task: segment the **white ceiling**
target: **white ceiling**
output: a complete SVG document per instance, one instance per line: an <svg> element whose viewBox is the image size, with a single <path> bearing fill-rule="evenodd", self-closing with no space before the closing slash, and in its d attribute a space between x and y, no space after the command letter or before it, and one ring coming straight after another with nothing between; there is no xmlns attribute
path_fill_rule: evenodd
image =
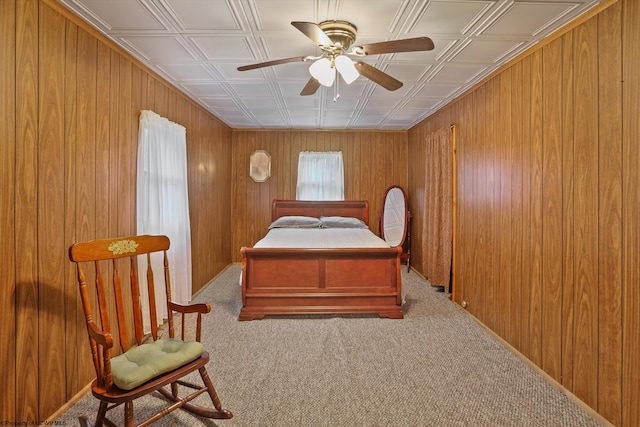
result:
<svg viewBox="0 0 640 427"><path fill-rule="evenodd" d="M602 0L58 0L145 64L233 128L358 129L408 129L433 113L497 68L555 30L598 4ZM340 84L338 101L334 102L334 88L321 87L312 97L298 95L309 79L308 62L290 63L242 72L236 71L238 66L284 58L320 54L319 50L311 40L291 25L291 21L321 22L328 19L348 20L359 28L355 45L423 36L431 37L436 47L432 51L377 55L364 60L403 82L404 86L395 91L388 91L361 76L352 85Z"/></svg>

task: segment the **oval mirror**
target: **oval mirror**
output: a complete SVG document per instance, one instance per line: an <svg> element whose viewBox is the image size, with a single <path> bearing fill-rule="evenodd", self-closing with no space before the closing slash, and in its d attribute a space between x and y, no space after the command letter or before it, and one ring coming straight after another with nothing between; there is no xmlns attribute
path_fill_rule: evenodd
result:
<svg viewBox="0 0 640 427"><path fill-rule="evenodd" d="M384 198L383 214L381 220L381 227L383 239L392 247L404 245L407 230L407 223L408 211L406 195L401 187L397 186L391 186L387 191Z"/></svg>

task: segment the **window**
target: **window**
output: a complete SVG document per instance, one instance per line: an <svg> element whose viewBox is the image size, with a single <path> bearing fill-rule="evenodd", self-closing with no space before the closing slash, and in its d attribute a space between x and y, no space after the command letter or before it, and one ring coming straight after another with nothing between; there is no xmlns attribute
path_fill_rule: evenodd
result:
<svg viewBox="0 0 640 427"><path fill-rule="evenodd" d="M298 177L296 193L297 200L344 200L344 176L342 152L300 152L298 164Z"/></svg>

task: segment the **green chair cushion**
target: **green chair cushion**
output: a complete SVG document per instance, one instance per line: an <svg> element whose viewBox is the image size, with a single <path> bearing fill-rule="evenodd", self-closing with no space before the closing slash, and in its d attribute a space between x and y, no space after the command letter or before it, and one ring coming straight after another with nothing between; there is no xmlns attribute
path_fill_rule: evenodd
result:
<svg viewBox="0 0 640 427"><path fill-rule="evenodd" d="M198 358L204 351L203 345L198 342L186 342L176 339L160 339L160 340L135 347L124 353L111 359L111 365L114 384L121 389L130 390L161 374L169 372L182 366Z"/></svg>

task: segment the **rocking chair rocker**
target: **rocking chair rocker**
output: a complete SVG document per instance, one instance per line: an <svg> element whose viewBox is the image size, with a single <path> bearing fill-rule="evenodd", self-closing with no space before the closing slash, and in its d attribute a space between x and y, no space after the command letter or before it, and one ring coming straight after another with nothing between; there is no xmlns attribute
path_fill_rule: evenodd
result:
<svg viewBox="0 0 640 427"><path fill-rule="evenodd" d="M121 238L97 240L73 244L69 250L70 260L76 263L79 288L85 316L96 377L91 386L92 394L101 402L94 426L100 427L104 424L115 426L114 422L106 418L106 412L124 403L124 424L129 427L134 425L133 401L157 390L171 403L165 408L137 425L145 426L181 407L203 417L215 419L230 419L234 414L222 408L220 401L205 367L210 357L200 342L202 315L212 310L209 304L180 305L171 301L171 289L167 253L170 243L166 236L141 235ZM168 323L168 338L159 338L154 297L155 293L154 275L151 266L152 252L163 255ZM151 326L151 336L144 336L137 269L139 255L145 265L149 299ZM185 341L185 324L187 315L195 316L196 324L195 341ZM207 392L214 408L207 408L193 404L191 400ZM204 385L197 385L184 381L183 377L198 370ZM180 340L174 337L174 313L181 313L182 321ZM184 397L178 396L178 385L194 390ZM86 282L88 275L92 281L95 275L95 288L90 293ZM113 321L117 326L117 335L112 335L111 327ZM118 344L121 351L117 356L112 354ZM97 295L97 301L92 301L89 293ZM131 295L129 300L124 294L128 289ZM109 277L113 287L106 286ZM97 306L97 317L91 311Z"/></svg>

